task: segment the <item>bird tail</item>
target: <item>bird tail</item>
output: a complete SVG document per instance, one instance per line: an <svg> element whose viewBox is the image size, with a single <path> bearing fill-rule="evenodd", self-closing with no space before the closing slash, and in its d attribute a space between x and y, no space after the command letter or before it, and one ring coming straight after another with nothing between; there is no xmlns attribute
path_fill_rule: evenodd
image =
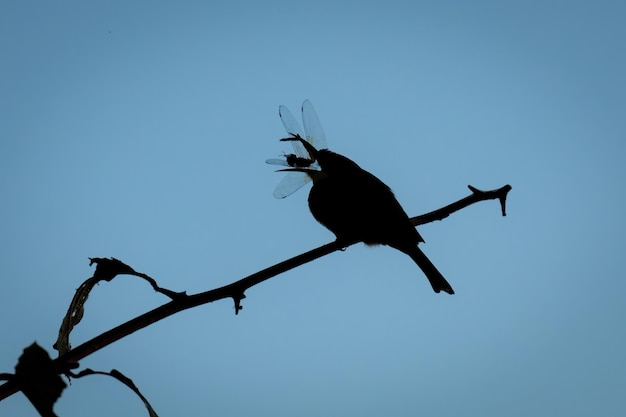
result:
<svg viewBox="0 0 626 417"><path fill-rule="evenodd" d="M423 252L415 245L410 251L406 252L421 269L428 279L433 289L437 293L443 291L449 294L454 294L454 291L451 286Z"/></svg>

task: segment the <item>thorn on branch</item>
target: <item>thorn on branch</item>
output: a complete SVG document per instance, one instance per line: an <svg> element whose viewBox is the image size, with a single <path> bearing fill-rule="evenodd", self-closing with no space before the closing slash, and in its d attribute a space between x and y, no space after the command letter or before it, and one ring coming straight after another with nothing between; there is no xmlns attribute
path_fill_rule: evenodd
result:
<svg viewBox="0 0 626 417"><path fill-rule="evenodd" d="M235 314L238 315L239 311L243 309L243 306L241 306L241 300L247 297L245 295L244 293L241 293L233 297L234 304L235 310Z"/></svg>

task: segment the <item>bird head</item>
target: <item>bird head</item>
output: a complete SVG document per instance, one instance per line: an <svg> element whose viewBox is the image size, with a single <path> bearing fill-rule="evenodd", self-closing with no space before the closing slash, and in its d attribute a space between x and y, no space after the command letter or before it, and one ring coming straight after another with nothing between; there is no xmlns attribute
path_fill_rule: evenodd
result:
<svg viewBox="0 0 626 417"><path fill-rule="evenodd" d="M298 135L293 137L281 139L281 141L299 141L305 147L311 158L312 162L317 162L321 169L321 173L325 174L323 177L341 175L347 175L353 172L362 170L358 165L351 160L341 155L326 149L317 149L310 143ZM295 171L306 172L315 180L320 172L314 169L301 167L282 169L281 171Z"/></svg>

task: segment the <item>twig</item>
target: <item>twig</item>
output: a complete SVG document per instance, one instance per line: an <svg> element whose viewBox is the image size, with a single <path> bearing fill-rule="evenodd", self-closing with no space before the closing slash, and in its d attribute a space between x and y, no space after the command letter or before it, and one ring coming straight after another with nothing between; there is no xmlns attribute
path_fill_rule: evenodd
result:
<svg viewBox="0 0 626 417"><path fill-rule="evenodd" d="M484 191L480 190L470 185L467 186L472 192L472 194L464 198L444 207L422 215L411 218L411 222L415 226L421 225L435 221L442 220L451 214L468 206L477 202L488 200L497 199L500 201L502 216L506 216L506 198L512 187L508 184L496 190Z"/></svg>

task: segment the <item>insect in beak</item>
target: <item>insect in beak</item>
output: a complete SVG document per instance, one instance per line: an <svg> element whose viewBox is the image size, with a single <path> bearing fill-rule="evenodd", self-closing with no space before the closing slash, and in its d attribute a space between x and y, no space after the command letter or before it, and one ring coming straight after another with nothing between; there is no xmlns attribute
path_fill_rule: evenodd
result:
<svg viewBox="0 0 626 417"><path fill-rule="evenodd" d="M318 152L316 148L311 144L298 135L296 135L293 137L280 139L280 141L299 141L305 148L309 154L312 162L315 162L317 159Z"/></svg>

